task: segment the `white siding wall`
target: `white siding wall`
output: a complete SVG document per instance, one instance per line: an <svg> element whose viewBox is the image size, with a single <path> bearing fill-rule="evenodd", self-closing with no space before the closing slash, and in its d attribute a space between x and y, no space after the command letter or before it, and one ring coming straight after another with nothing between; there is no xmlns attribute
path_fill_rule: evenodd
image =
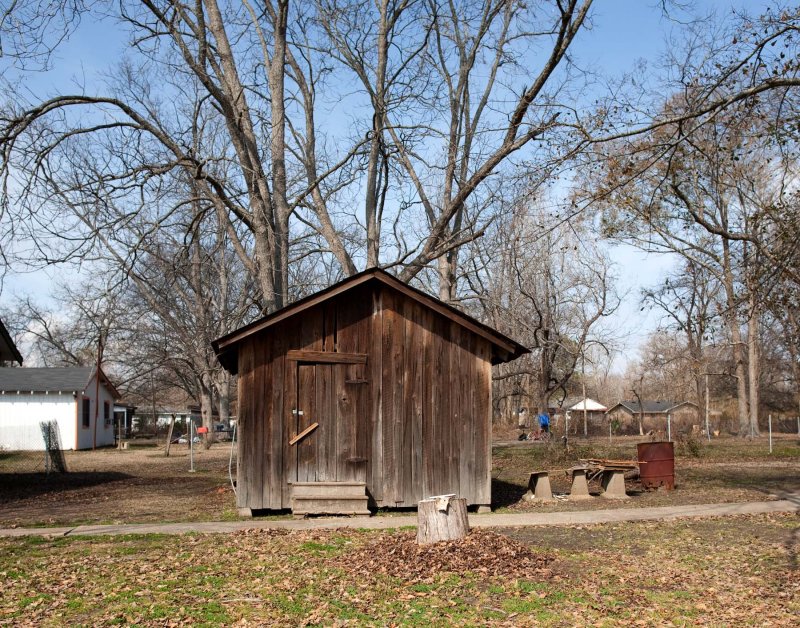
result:
<svg viewBox="0 0 800 628"><path fill-rule="evenodd" d="M17 393L0 395L0 449L13 450L40 450L45 447L39 424L43 421L57 420L59 427L61 446L64 450L91 449L93 442L93 430L95 415L95 386L93 378L82 394L78 393L77 398L70 392L60 394L56 393L44 394ZM113 398L106 387L101 385L96 439L98 447L114 445L113 414ZM90 399L90 424L88 428L83 428L82 413L82 400L85 396ZM109 402L111 422L105 426L103 401Z"/></svg>
<svg viewBox="0 0 800 628"><path fill-rule="evenodd" d="M113 416L113 408L114 400L105 386L101 385L99 389L100 395L100 403L97 416L98 420L96 441L98 447L114 445ZM93 429L95 417L95 381L93 377L85 389L83 397L90 398L90 428L83 428L81 398L79 394L79 408L77 420L77 449L91 449L93 444ZM104 400L110 403L111 421L107 427L104 421ZM70 448L75 448L74 442Z"/></svg>
<svg viewBox="0 0 800 628"><path fill-rule="evenodd" d="M62 449L75 449L76 405L72 393L57 394L57 393L46 394L7 393L0 396L0 448L12 450L44 450L44 443L39 422L56 420L59 426L60 440Z"/></svg>

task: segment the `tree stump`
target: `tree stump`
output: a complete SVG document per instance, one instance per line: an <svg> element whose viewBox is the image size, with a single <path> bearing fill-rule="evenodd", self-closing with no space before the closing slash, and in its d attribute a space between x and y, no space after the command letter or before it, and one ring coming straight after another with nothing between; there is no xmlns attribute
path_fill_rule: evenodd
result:
<svg viewBox="0 0 800 628"><path fill-rule="evenodd" d="M417 543L421 545L435 543L441 541L460 539L467 536L469 529L466 498L457 498L453 495L442 496L431 497L418 502L418 514Z"/></svg>

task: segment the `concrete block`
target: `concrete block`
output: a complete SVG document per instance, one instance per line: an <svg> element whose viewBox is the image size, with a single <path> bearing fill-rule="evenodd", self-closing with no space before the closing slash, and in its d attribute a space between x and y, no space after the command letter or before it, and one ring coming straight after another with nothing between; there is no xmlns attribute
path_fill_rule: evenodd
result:
<svg viewBox="0 0 800 628"><path fill-rule="evenodd" d="M592 499L588 489L588 484L586 476L586 469L582 468L572 468L572 483L569 498L572 501L578 501Z"/></svg>
<svg viewBox="0 0 800 628"><path fill-rule="evenodd" d="M543 471L541 472L535 472L530 474L529 485L529 490L525 498L534 501L539 501L543 502L554 501L548 472Z"/></svg>
<svg viewBox="0 0 800 628"><path fill-rule="evenodd" d="M607 499L629 499L625 491L624 470L605 470L601 480L601 485L604 490L601 496Z"/></svg>

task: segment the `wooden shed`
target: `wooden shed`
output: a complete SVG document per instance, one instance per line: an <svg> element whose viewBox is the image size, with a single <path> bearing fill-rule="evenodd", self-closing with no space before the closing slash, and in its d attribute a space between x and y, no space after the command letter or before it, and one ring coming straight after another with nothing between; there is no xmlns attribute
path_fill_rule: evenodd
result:
<svg viewBox="0 0 800 628"><path fill-rule="evenodd" d="M407 285L380 269L370 269L299 301L213 342L220 364L238 376L239 453L237 503L240 510L291 509L296 513L356 513L371 507L410 507L426 496L454 493L476 506L491 504L491 365L512 360L529 351L511 339L429 295Z"/></svg>

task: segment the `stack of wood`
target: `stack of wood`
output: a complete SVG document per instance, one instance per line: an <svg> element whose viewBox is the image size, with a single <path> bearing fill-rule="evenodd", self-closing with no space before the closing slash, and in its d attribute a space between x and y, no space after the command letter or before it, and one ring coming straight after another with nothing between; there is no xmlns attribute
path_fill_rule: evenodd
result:
<svg viewBox="0 0 800 628"><path fill-rule="evenodd" d="M590 458L588 459L580 459L580 463L586 467L587 471L587 475L590 479L599 476L605 471L629 471L638 470L638 465L646 463L636 461L607 459Z"/></svg>
<svg viewBox="0 0 800 628"><path fill-rule="evenodd" d="M635 461L623 460L603 459L592 458L588 459L580 459L580 462L591 468L599 468L611 470L627 470L635 468L641 463Z"/></svg>

